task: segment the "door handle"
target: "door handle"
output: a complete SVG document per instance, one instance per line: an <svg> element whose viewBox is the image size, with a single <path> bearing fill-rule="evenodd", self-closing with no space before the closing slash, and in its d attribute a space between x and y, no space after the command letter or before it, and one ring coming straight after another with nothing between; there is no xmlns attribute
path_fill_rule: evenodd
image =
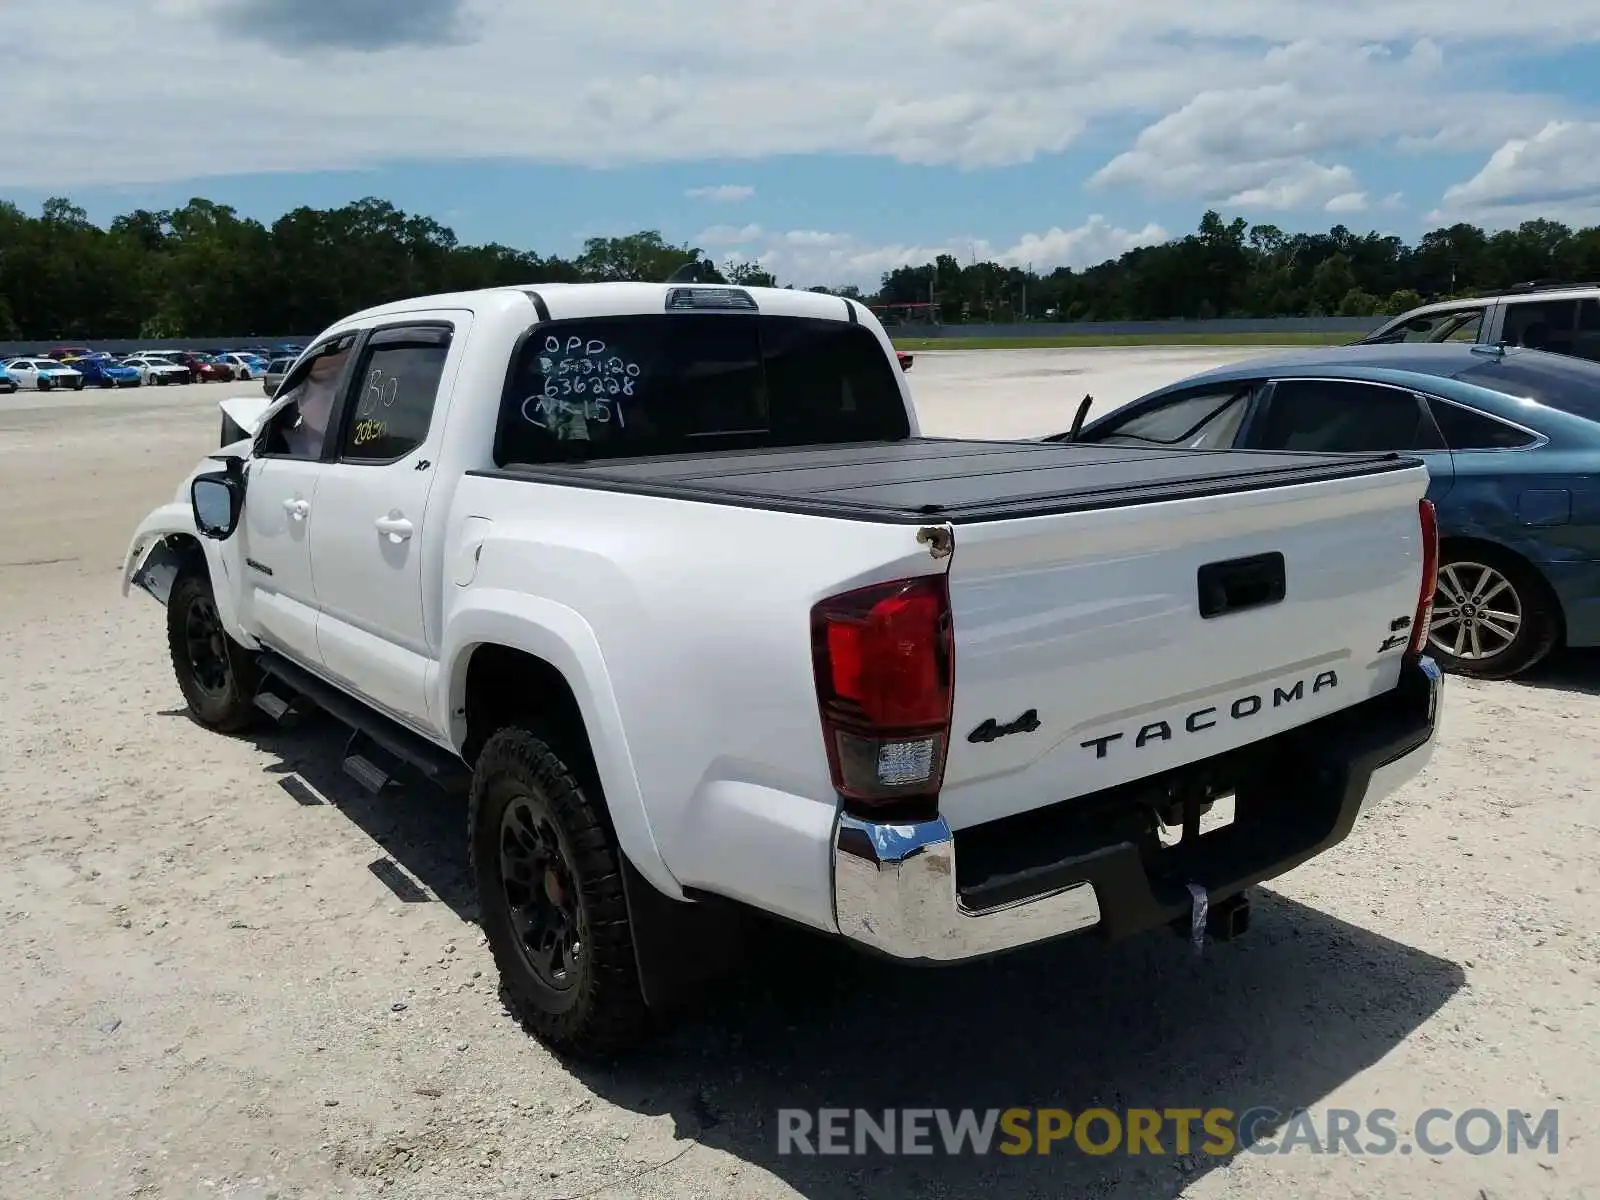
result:
<svg viewBox="0 0 1600 1200"><path fill-rule="evenodd" d="M293 519L302 520L310 513L310 502L303 499L294 499L284 499L283 504L284 509Z"/></svg>
<svg viewBox="0 0 1600 1200"><path fill-rule="evenodd" d="M415 531L412 523L397 511L392 511L388 516L377 518L375 522L376 529L394 543L399 543L409 539Z"/></svg>

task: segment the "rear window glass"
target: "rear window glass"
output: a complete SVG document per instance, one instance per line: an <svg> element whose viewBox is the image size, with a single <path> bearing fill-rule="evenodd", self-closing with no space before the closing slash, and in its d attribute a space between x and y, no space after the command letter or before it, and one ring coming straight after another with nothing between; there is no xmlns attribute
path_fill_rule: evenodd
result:
<svg viewBox="0 0 1600 1200"><path fill-rule="evenodd" d="M1502 357L1487 355L1482 363L1459 374L1458 379L1512 396L1528 398L1548 407L1590 420L1600 420L1600 365L1581 358L1551 354L1523 355L1513 350Z"/></svg>
<svg viewBox="0 0 1600 1200"><path fill-rule="evenodd" d="M1435 399L1429 401L1431 411L1448 447L1453 450L1486 449L1511 449L1529 446L1538 441L1534 435L1489 416L1461 406Z"/></svg>
<svg viewBox="0 0 1600 1200"><path fill-rule="evenodd" d="M536 327L525 340L508 380L496 441L496 463L535 463L903 438L910 432L895 365L868 329L840 321L738 314L666 313L549 322Z"/></svg>

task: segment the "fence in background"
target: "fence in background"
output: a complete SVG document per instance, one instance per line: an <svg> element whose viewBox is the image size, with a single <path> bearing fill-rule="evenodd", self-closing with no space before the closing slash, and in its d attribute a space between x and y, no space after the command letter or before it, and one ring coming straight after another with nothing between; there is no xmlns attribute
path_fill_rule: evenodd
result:
<svg viewBox="0 0 1600 1200"><path fill-rule="evenodd" d="M1290 317L1286 318L1054 323L928 325L902 325L889 330L895 336L922 338L1047 338L1063 336L1124 335L1203 335L1299 333L1348 334L1353 338L1377 328L1387 317ZM282 343L305 345L309 340L308 335L262 337L166 339L97 339L0 342L0 358L35 354L62 344L86 344L115 354L145 349L192 349L209 350L240 349L255 346L269 347Z"/></svg>
<svg viewBox="0 0 1600 1200"><path fill-rule="evenodd" d="M1390 318L1381 317L1287 317L1283 318L1101 322L1000 324L901 325L890 328L892 336L911 338L1048 338L1066 336L1106 335L1113 336L1269 334L1347 334L1354 338L1373 330Z"/></svg>

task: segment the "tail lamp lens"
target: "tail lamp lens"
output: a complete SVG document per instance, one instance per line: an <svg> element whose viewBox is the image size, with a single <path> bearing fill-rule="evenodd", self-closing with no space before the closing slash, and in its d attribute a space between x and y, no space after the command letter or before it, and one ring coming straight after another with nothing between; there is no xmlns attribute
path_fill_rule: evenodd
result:
<svg viewBox="0 0 1600 1200"><path fill-rule="evenodd" d="M1439 560L1439 539L1435 506L1430 500L1422 499L1419 503L1420 538L1422 557L1422 575L1413 623L1411 642L1408 651L1411 655L1420 655L1426 647L1438 580Z"/></svg>
<svg viewBox="0 0 1600 1200"><path fill-rule="evenodd" d="M917 797L935 800L942 780L953 696L953 645L946 576L940 575L891 582L834 596L815 605L812 615L813 655L820 714L835 788L846 801L868 806Z"/></svg>

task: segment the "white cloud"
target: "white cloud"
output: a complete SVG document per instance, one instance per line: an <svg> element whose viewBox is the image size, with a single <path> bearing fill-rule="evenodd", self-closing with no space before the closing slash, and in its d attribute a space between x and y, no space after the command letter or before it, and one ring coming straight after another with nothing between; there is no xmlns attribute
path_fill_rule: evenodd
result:
<svg viewBox="0 0 1600 1200"><path fill-rule="evenodd" d="M1600 122L1550 121L1531 136L1511 138L1494 151L1480 171L1471 178L1446 189L1440 208L1429 214L1428 221L1444 225L1461 220L1481 221L1493 225L1506 225L1541 216L1579 222L1600 215Z"/></svg>
<svg viewBox="0 0 1600 1200"><path fill-rule="evenodd" d="M367 167L386 162L489 158L605 166L649 161L734 161L774 155L871 154L971 168L1018 163L1071 146L1097 123L1149 123L1132 150L1107 166L1104 179L1194 198L1263 189L1311 163L1330 170L1351 152L1407 138L1416 147L1484 149L1567 113L1559 102L1494 89L1499 65L1536 47L1569 47L1600 42L1595 0L1545 0L1536 10L1458 0L1121 0L1111 7L1094 0L879 0L869 7L840 0L609 1L605 6L459 0L8 0L6 26L27 31L28 52L8 59L0 119L0 152L10 186L63 188L161 181L243 172ZM183 46L182 65L141 48Z"/></svg>
<svg viewBox="0 0 1600 1200"><path fill-rule="evenodd" d="M1097 214L1073 229L1052 228L1044 233L1026 233L1010 246L998 246L982 238L953 237L934 244L876 244L842 232L803 230L769 233L753 225L742 231L722 227L702 232L695 240L703 245L718 244L717 260L756 261L782 281L800 286L853 284L868 289L875 288L884 273L905 265L920 266L947 254L964 263L975 259L1046 273L1060 266L1080 268L1104 262L1138 246L1161 243L1171 235L1154 223L1136 231L1119 227ZM735 233L748 234L735 241L721 235Z"/></svg>
<svg viewBox="0 0 1600 1200"><path fill-rule="evenodd" d="M687 189L685 195L690 198L707 200L718 203L733 203L747 200L755 195L755 188L745 185L724 184Z"/></svg>
<svg viewBox="0 0 1600 1200"><path fill-rule="evenodd" d="M1335 196L1328 200L1323 207L1324 211L1331 214L1354 214L1364 212L1369 208L1367 193L1363 192L1346 192Z"/></svg>
<svg viewBox="0 0 1600 1200"><path fill-rule="evenodd" d="M752 223L741 227L729 225L716 225L703 230L691 240L702 247L731 246L746 244L762 237L763 231L760 225Z"/></svg>
<svg viewBox="0 0 1600 1200"><path fill-rule="evenodd" d="M1028 267L1040 272L1047 272L1061 266L1080 268L1100 263L1140 246L1157 244L1170 239L1168 232L1153 222L1136 231L1116 227L1100 214L1092 214L1084 224L1069 230L1053 227L1044 234L1027 233L1010 248L984 255L1005 266Z"/></svg>
<svg viewBox="0 0 1600 1200"><path fill-rule="evenodd" d="M1351 168L1336 159L1345 155L1404 146L1411 152L1458 149L1464 144L1489 145L1549 103L1541 98L1476 94L1459 86L1439 43L1424 37L1399 54L1382 45L1298 40L1268 50L1253 81L1203 90L1143 129L1130 149L1114 157L1091 178L1094 185L1132 187L1151 193L1219 201L1248 210L1317 210L1346 213L1366 210L1368 198Z"/></svg>
<svg viewBox="0 0 1600 1200"><path fill-rule="evenodd" d="M1357 179L1350 167L1339 165L1325 168L1310 160L1292 160L1283 173L1229 196L1226 201L1229 206L1249 209L1296 210L1321 205L1327 211L1359 211L1366 206L1365 193L1357 190Z"/></svg>

